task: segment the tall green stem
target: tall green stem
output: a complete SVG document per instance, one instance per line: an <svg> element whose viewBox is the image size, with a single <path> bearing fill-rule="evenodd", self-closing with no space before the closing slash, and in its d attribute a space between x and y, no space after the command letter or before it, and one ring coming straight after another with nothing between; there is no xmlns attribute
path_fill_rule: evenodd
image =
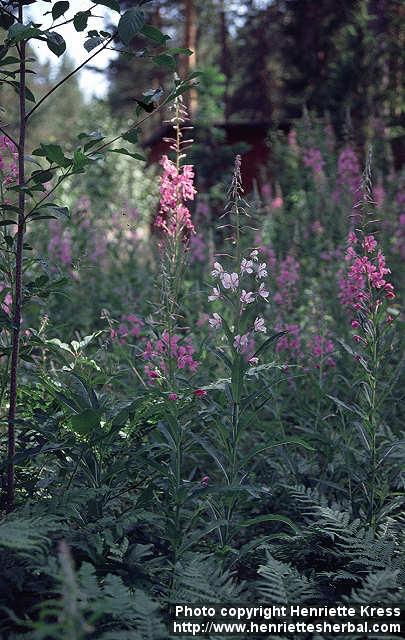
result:
<svg viewBox="0 0 405 640"><path fill-rule="evenodd" d="M19 359L20 341L21 310L22 306L23 251L25 224L25 192L23 188L25 180L25 159L26 121L25 91L26 75L26 41L21 41L19 48L20 63L19 68L19 125L18 166L19 173L18 184L20 188L18 198L18 224L16 238L15 271L15 281L13 303L13 321L9 395L8 430L8 456L7 479L7 498L6 505L9 512L13 510L15 499L15 478L14 467L15 445L15 424L17 397L17 379ZM18 20L23 23L23 0L20 0L18 10Z"/></svg>

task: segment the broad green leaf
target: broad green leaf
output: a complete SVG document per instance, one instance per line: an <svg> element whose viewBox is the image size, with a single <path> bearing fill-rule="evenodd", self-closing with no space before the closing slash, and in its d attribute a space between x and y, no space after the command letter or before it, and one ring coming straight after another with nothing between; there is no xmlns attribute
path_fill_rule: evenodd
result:
<svg viewBox="0 0 405 640"><path fill-rule="evenodd" d="M95 4L102 5L110 9L119 13L120 13L120 9L119 2L116 0L94 0Z"/></svg>
<svg viewBox="0 0 405 640"><path fill-rule="evenodd" d="M151 25L144 25L140 31L141 34L160 45L164 45L166 41L170 39L170 36L164 34L157 28Z"/></svg>
<svg viewBox="0 0 405 640"><path fill-rule="evenodd" d="M51 164L54 163L61 167L65 167L70 166L71 162L64 154L62 149L60 145L54 144L46 144L42 143L41 146L33 151L33 155L45 157Z"/></svg>
<svg viewBox="0 0 405 640"><path fill-rule="evenodd" d="M140 131L139 127L135 129L131 129L128 131L122 134L122 138L127 141L134 144L138 142L138 134Z"/></svg>
<svg viewBox="0 0 405 640"><path fill-rule="evenodd" d="M73 430L78 434L87 436L88 435L95 430L99 428L100 425L101 411L92 409L85 409L85 410L76 415L72 416L70 420Z"/></svg>
<svg viewBox="0 0 405 640"><path fill-rule="evenodd" d="M54 20L55 20L64 14L69 8L70 4L67 0L62 0L55 3L52 8L52 16Z"/></svg>
<svg viewBox="0 0 405 640"><path fill-rule="evenodd" d="M76 31L80 32L85 30L87 26L88 20L91 15L91 13L88 9L87 11L81 11L75 14L74 18L73 19L73 23L76 30Z"/></svg>
<svg viewBox="0 0 405 640"><path fill-rule="evenodd" d="M170 55L166 53L162 53L154 57L153 60L154 63L159 66L163 66L171 70L171 71L175 71L177 67L177 65L175 59Z"/></svg>
<svg viewBox="0 0 405 640"><path fill-rule="evenodd" d="M43 35L41 30L31 25L26 25L16 22L9 28L8 35L8 39L15 43L21 42L23 40L27 40L30 38L34 38Z"/></svg>
<svg viewBox="0 0 405 640"><path fill-rule="evenodd" d="M44 170L37 170L32 172L30 177L34 180L35 183L40 183L42 184L48 182L53 178L53 174L52 171Z"/></svg>
<svg viewBox="0 0 405 640"><path fill-rule="evenodd" d="M140 32L145 22L145 18L143 10L139 7L135 7L125 12L120 19L118 26L118 34L121 40L125 45L129 45L134 37Z"/></svg>
<svg viewBox="0 0 405 640"><path fill-rule="evenodd" d="M100 45L104 42L103 38L99 36L92 36L84 42L84 48L89 52Z"/></svg>
<svg viewBox="0 0 405 640"><path fill-rule="evenodd" d="M66 48L66 43L63 37L59 33L55 32L49 32L46 34L47 40L47 46L53 53L59 57L65 52Z"/></svg>

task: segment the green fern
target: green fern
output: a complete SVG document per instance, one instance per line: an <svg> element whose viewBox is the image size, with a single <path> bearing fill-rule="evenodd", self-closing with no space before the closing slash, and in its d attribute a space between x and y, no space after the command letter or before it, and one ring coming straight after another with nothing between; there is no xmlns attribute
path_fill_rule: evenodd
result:
<svg viewBox="0 0 405 640"><path fill-rule="evenodd" d="M319 594L315 583L299 573L294 567L276 560L268 553L267 555L266 564L259 567L258 574L262 577L257 583L257 588L260 595L270 602L284 604L288 602L300 603L316 599Z"/></svg>
<svg viewBox="0 0 405 640"><path fill-rule="evenodd" d="M238 584L232 574L228 571L222 569L221 565L215 557L197 553L193 554L188 554L177 568L175 579L174 592L171 599L174 602L196 603L200 602L234 602L242 593L244 585Z"/></svg>
<svg viewBox="0 0 405 640"><path fill-rule="evenodd" d="M26 556L35 551L45 551L49 546L49 539L48 532L60 529L60 521L56 518L52 516L47 516L31 517L18 515L18 517L13 515L3 519L0 523L0 546L23 553Z"/></svg>
<svg viewBox="0 0 405 640"><path fill-rule="evenodd" d="M369 574L358 589L353 589L347 601L353 604L385 603L390 604L401 601L398 582L398 571L390 571L389 569Z"/></svg>

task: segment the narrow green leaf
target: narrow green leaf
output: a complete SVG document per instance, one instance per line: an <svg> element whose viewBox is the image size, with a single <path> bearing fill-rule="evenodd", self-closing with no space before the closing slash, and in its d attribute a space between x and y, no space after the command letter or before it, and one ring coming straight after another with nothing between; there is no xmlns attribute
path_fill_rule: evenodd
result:
<svg viewBox="0 0 405 640"><path fill-rule="evenodd" d="M255 525L273 521L280 522L286 524L293 529L296 534L298 532L298 528L288 517L280 515L274 514L269 514L265 515L252 518L239 522L236 526L240 528L247 527Z"/></svg>
<svg viewBox="0 0 405 640"><path fill-rule="evenodd" d="M132 153L127 150L128 149L122 148L118 148L120 149L116 149L110 150L110 152L117 153L124 155L126 155L138 160L145 161L146 161L146 158L140 154L136 153Z"/></svg>

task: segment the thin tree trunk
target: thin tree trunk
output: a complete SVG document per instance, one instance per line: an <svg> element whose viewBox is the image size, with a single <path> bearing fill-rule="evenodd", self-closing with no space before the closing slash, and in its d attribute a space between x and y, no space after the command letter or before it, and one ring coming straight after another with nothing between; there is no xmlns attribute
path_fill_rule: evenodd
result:
<svg viewBox="0 0 405 640"><path fill-rule="evenodd" d="M185 0L184 5L184 16L185 20L184 37L184 48L190 49L194 53L190 56L184 56L183 65L183 73L185 77L194 70L196 66L197 58L196 47L197 49L197 13L194 0ZM190 119L193 119L197 111L198 105L198 96L195 89L191 89L185 97L187 106L189 111Z"/></svg>
<svg viewBox="0 0 405 640"><path fill-rule="evenodd" d="M230 71L229 59L228 40L227 18L225 0L221 0L220 5L220 31L221 53L221 70L225 78L224 105L224 114L225 122L228 122L229 116L229 93Z"/></svg>
<svg viewBox="0 0 405 640"><path fill-rule="evenodd" d="M14 467L15 445L15 426L17 395L17 379L19 359L22 292L23 248L25 220L25 192L21 189L18 196L18 222L15 261L15 283L13 301L13 321L9 395L8 430L8 457L7 480L7 511L13 510L15 498L15 476ZM21 188L25 181L25 163L24 159L25 147L26 125L25 90L26 72L26 42L22 41L19 46L20 59L19 76L20 81L19 98L20 130L18 152L18 183ZM23 22L23 1L19 0L18 21Z"/></svg>

